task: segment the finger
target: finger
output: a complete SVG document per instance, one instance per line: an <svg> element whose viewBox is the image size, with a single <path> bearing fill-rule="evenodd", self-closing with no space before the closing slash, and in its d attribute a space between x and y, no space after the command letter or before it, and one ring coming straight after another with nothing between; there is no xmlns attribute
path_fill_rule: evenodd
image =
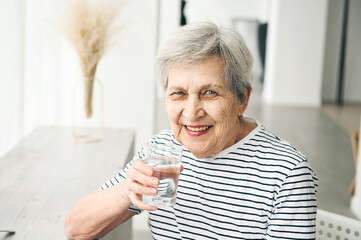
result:
<svg viewBox="0 0 361 240"><path fill-rule="evenodd" d="M141 172L136 169L132 168L127 171L126 178L132 182L136 182L142 184L142 185L151 186L157 187L159 184L159 179L155 177L152 177L145 175Z"/></svg>
<svg viewBox="0 0 361 240"><path fill-rule="evenodd" d="M130 198L134 206L147 211L153 211L157 210L157 208L156 206L152 206L144 203L141 199L141 196L133 192L130 194Z"/></svg>
<svg viewBox="0 0 361 240"><path fill-rule="evenodd" d="M182 165L181 164L180 171L181 173L184 169L184 166Z"/></svg>
<svg viewBox="0 0 361 240"><path fill-rule="evenodd" d="M157 195L158 190L156 188L152 187L145 186L135 182L128 182L128 189L130 189L130 192L133 192L137 194L144 195Z"/></svg>
<svg viewBox="0 0 361 240"><path fill-rule="evenodd" d="M134 161L133 166L136 169L146 175L151 176L153 175L153 171L154 172L152 167L144 163L144 161L140 159L138 159Z"/></svg>

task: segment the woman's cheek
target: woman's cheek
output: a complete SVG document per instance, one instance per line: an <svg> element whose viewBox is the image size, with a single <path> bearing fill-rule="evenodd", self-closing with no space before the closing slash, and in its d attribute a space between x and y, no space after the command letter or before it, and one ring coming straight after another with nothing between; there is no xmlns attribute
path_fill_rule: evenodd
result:
<svg viewBox="0 0 361 240"><path fill-rule="evenodd" d="M203 109L208 116L215 121L217 121L218 115L221 108L220 104L215 102L209 101L208 101L204 103L203 108Z"/></svg>
<svg viewBox="0 0 361 240"><path fill-rule="evenodd" d="M174 124L180 123L179 122L181 115L181 108L180 104L172 103L167 102L166 108L168 115L170 121Z"/></svg>

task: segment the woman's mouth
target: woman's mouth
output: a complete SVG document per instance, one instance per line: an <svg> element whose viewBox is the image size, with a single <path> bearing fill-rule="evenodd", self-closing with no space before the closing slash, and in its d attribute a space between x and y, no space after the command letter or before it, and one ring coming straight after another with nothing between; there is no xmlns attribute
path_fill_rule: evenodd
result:
<svg viewBox="0 0 361 240"><path fill-rule="evenodd" d="M185 128L188 134L192 136L200 136L208 132L208 130L212 127L211 125L205 126L189 126L185 125Z"/></svg>

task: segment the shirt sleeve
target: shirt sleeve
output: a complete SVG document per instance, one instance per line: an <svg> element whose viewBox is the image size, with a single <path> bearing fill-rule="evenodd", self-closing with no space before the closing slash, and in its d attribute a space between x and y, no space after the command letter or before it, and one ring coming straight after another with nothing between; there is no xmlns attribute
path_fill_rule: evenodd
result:
<svg viewBox="0 0 361 240"><path fill-rule="evenodd" d="M316 197L318 182L316 175L314 174L307 161L303 161L294 167L283 183L276 197L275 201L274 210L269 220L267 234L267 239L315 239L315 232L316 234L315 224L317 208Z"/></svg>

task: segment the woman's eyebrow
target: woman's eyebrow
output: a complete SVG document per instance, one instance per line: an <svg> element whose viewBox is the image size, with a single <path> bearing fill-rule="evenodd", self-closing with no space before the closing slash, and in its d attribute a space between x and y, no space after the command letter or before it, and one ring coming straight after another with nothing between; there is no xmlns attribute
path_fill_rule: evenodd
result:
<svg viewBox="0 0 361 240"><path fill-rule="evenodd" d="M202 86L201 89L215 89L216 90L223 89L223 87L219 85L215 84L206 84Z"/></svg>
<svg viewBox="0 0 361 240"><path fill-rule="evenodd" d="M214 89L215 90L220 90L224 88L224 86L222 86L215 84L211 84L211 83L209 84L201 85L199 88L199 89L204 90ZM167 88L167 91L174 91L183 90L184 88L185 87L177 86L172 86Z"/></svg>
<svg viewBox="0 0 361 240"><path fill-rule="evenodd" d="M167 91L174 91L183 90L183 88L179 86L171 86L173 87L169 87L168 86Z"/></svg>

